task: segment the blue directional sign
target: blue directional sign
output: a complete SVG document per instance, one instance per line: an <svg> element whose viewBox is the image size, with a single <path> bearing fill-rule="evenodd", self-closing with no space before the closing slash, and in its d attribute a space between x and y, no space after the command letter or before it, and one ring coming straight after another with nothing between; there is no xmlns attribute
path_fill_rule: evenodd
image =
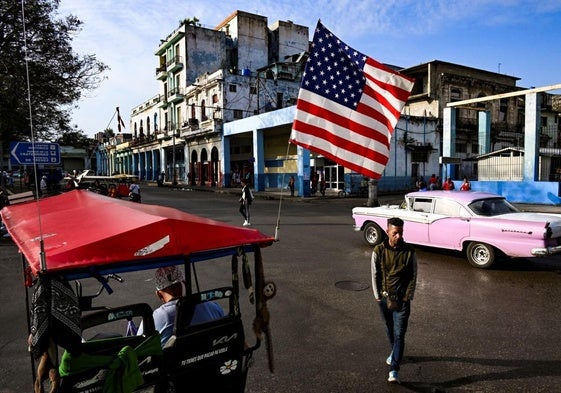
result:
<svg viewBox="0 0 561 393"><path fill-rule="evenodd" d="M56 165L60 164L60 146L56 143L49 143L37 142L33 143L29 142L10 142L10 163L16 165L31 165L35 164Z"/></svg>

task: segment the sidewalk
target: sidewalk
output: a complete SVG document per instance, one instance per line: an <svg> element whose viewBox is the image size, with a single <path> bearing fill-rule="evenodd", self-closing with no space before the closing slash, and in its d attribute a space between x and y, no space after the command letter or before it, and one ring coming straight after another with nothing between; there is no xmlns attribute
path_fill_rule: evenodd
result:
<svg viewBox="0 0 561 393"><path fill-rule="evenodd" d="M320 199L339 199L343 198L356 200L360 204L367 202L367 198L361 197L342 197L339 192L327 190L324 197L318 192L315 196L301 197L297 196L291 197L288 189L271 188L264 191L252 191L256 198L279 200L281 197L285 200L298 201ZM205 192L214 192L228 194L239 194L242 188L222 188L202 186L191 186L184 184L179 184L174 187L169 183L165 183L164 187ZM524 212L535 212L561 214L561 206L542 204L535 204L513 203L519 209ZM405 193L380 193L377 198L380 205L399 205L404 199ZM145 187L157 186L155 182L141 182Z"/></svg>

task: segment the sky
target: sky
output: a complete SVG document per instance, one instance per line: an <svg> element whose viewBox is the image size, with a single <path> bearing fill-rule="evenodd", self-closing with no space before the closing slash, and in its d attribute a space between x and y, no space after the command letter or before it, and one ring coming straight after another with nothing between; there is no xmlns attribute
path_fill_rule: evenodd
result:
<svg viewBox="0 0 561 393"><path fill-rule="evenodd" d="M59 17L72 14L84 22L82 29L72 42L73 50L80 55L93 54L111 69L105 73L106 78L98 89L86 93L73 110L72 124L90 136L107 128L117 129L115 108L119 107L124 122L128 127L131 110L159 93L155 70L159 62L155 52L160 42L178 27L180 20L196 17L204 27L213 28L233 12L239 10L266 16L270 25L279 20L289 21L309 27L311 41L314 28L318 20L348 45L380 62L406 68L434 60L450 62L520 78L517 85L521 87L542 87L561 83L561 0L296 0L248 0L242 1L200 0L60 0Z"/></svg>

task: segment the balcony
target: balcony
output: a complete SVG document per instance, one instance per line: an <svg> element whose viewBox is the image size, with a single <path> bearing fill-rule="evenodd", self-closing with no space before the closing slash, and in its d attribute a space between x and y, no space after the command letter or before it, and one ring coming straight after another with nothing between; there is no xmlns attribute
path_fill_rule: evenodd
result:
<svg viewBox="0 0 561 393"><path fill-rule="evenodd" d="M183 61L181 56L175 56L166 62L166 70L168 73L172 72L176 72L182 69L183 67Z"/></svg>
<svg viewBox="0 0 561 393"><path fill-rule="evenodd" d="M169 90L167 96L167 101L170 103L175 103L180 102L184 100L184 96L183 89L184 88L176 87Z"/></svg>
<svg viewBox="0 0 561 393"><path fill-rule="evenodd" d="M162 98L156 107L164 109L170 104L165 96L162 96Z"/></svg>
<svg viewBox="0 0 561 393"><path fill-rule="evenodd" d="M161 67L156 68L156 79L158 80L162 80L162 81L167 79L168 74L167 70L165 66L161 66Z"/></svg>

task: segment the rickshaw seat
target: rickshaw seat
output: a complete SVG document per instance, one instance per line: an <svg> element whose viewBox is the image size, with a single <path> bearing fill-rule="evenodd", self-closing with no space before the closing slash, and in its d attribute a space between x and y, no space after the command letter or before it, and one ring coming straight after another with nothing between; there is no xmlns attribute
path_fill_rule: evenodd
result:
<svg viewBox="0 0 561 393"><path fill-rule="evenodd" d="M104 385L109 374L109 370L124 359L135 359L137 364L125 364L126 368L138 370L144 381L133 391L152 392L163 392L162 353L159 332L155 330L151 307L145 303L131 305L95 311L81 317L82 331L119 320L127 321L135 317L141 317L143 325L143 334L135 336L96 335L92 340L82 342L80 355L74 356L68 353L64 352L59 370L61 375L60 393L69 392L80 393L104 391ZM135 354L131 357L126 357L131 351Z"/></svg>
<svg viewBox="0 0 561 393"><path fill-rule="evenodd" d="M177 303L177 311L174 329L174 333L164 347L164 366L166 371L168 382L177 392L243 392L245 388L248 361L251 355L251 351L246 351L244 347L245 340L243 326L236 297L231 287L224 287L202 292L193 295L180 298ZM230 309L226 316L215 320L196 325L190 325L195 305L218 299L229 298Z"/></svg>

